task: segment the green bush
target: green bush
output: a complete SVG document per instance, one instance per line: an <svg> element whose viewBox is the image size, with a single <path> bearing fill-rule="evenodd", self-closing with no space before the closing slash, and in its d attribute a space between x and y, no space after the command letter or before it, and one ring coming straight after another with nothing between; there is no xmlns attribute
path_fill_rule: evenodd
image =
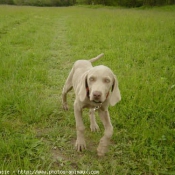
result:
<svg viewBox="0 0 175 175"><path fill-rule="evenodd" d="M173 0L143 0L143 5L155 6L158 5L158 6L163 5L170 5L175 4L175 1Z"/></svg>
<svg viewBox="0 0 175 175"><path fill-rule="evenodd" d="M13 0L14 4L17 5L23 5L24 4L24 0Z"/></svg>
<svg viewBox="0 0 175 175"><path fill-rule="evenodd" d="M143 0L118 0L118 5L122 6L131 7L139 7L143 5Z"/></svg>

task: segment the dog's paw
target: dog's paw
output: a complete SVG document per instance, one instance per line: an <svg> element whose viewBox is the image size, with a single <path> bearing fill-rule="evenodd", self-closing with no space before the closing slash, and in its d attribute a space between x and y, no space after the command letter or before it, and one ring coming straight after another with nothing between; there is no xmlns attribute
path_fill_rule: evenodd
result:
<svg viewBox="0 0 175 175"><path fill-rule="evenodd" d="M77 151L80 152L86 149L86 144L84 139L79 140L81 139L78 140L77 138L75 146Z"/></svg>
<svg viewBox="0 0 175 175"><path fill-rule="evenodd" d="M99 145L97 149L97 152L98 156L104 156L107 151L108 151L108 147L109 143L108 140L106 140L102 138L100 141Z"/></svg>
<svg viewBox="0 0 175 175"><path fill-rule="evenodd" d="M97 131L98 132L99 131L99 127L98 124L92 124L91 123L90 128L92 132L96 132Z"/></svg>
<svg viewBox="0 0 175 175"><path fill-rule="evenodd" d="M66 111L69 109L67 104L66 103L62 105L63 109Z"/></svg>
<svg viewBox="0 0 175 175"><path fill-rule="evenodd" d="M108 149L106 146L101 147L103 146L98 146L97 150L97 154L99 157L104 156Z"/></svg>

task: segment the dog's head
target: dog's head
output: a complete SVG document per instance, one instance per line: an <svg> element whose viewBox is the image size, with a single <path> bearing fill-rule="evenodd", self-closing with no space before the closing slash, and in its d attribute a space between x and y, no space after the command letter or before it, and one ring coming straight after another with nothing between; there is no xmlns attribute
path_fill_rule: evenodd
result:
<svg viewBox="0 0 175 175"><path fill-rule="evenodd" d="M82 79L80 87L79 94L80 101L84 101L87 96L91 102L92 101L96 103L102 103L108 99L110 103L111 106L113 106L118 102L122 99L121 98L120 91L118 87L118 83L116 77L113 73L108 67L100 65L101 66L96 66L92 68L84 74L82 75Z"/></svg>

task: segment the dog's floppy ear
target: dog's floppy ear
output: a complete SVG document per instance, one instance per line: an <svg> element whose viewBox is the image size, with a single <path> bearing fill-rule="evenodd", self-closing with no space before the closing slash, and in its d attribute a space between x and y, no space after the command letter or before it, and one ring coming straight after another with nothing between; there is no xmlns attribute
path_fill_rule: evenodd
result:
<svg viewBox="0 0 175 175"><path fill-rule="evenodd" d="M78 93L77 93L81 102L84 101L89 92L87 81L87 78L88 72L87 72L83 74L80 80L79 87L77 87L78 91Z"/></svg>
<svg viewBox="0 0 175 175"><path fill-rule="evenodd" d="M121 98L120 91L118 86L118 82L114 74L114 81L112 87L110 99L110 105L113 106L118 102L122 99Z"/></svg>

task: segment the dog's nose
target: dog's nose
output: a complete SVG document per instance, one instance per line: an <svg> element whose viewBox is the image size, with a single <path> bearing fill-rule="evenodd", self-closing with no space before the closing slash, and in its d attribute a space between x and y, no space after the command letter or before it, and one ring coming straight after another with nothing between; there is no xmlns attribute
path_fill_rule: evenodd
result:
<svg viewBox="0 0 175 175"><path fill-rule="evenodd" d="M94 90L93 95L95 99L99 99L101 97L102 93L98 91L95 91Z"/></svg>

